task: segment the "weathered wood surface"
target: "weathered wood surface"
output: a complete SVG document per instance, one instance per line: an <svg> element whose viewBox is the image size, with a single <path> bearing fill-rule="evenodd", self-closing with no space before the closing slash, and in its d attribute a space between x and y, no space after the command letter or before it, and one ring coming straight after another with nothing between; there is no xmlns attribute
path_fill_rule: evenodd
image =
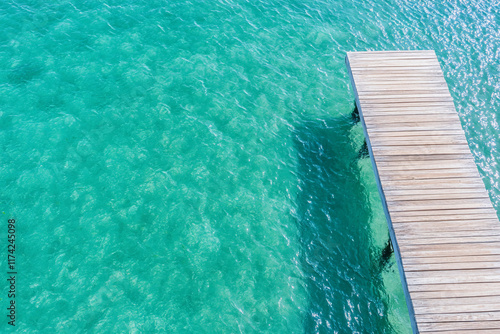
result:
<svg viewBox="0 0 500 334"><path fill-rule="evenodd" d="M356 100L383 202L410 312L414 332L457 333L500 333L500 224L475 164L441 69L434 51L394 51L390 52L360 52L348 53L346 61L356 95Z"/></svg>

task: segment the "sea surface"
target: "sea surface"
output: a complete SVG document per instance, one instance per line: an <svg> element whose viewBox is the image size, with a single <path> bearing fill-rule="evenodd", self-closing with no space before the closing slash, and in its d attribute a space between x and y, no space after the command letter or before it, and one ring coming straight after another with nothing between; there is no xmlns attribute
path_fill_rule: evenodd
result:
<svg viewBox="0 0 500 334"><path fill-rule="evenodd" d="M410 333L409 318L394 257L385 263L381 258L388 232L370 161L357 154L363 143L362 128L351 120L354 99L344 61L347 51L435 49L473 154L496 211L500 211L500 1L494 1L313 0L113 1L5 0L0 2L0 197L0 229L1 332L44 333ZM16 219L16 328L7 324L7 219Z"/></svg>

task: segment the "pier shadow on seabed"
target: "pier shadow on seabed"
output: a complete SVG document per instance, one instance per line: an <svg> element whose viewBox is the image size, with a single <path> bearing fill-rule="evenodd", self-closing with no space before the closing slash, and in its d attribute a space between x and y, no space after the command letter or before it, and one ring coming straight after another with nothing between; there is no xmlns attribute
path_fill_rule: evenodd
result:
<svg viewBox="0 0 500 334"><path fill-rule="evenodd" d="M360 158L357 149L350 139L350 132L353 122L348 118L335 118L337 119L303 121L293 134L294 142L298 157L299 191L297 196L298 220L302 249L301 260L307 283L310 302L304 325L304 333L393 333L386 316L386 306L381 296L382 281L380 277L380 258L381 250L371 245L369 220L371 212L360 177L357 161Z"/></svg>

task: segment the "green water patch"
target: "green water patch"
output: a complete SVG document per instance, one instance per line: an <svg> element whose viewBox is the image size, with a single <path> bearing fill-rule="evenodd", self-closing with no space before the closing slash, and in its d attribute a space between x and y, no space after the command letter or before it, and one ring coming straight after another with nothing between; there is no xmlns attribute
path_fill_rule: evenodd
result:
<svg viewBox="0 0 500 334"><path fill-rule="evenodd" d="M21 62L23 63L16 64L10 71L8 75L8 79L10 83L15 84L19 84L24 83L38 76L43 70L42 65L36 62Z"/></svg>

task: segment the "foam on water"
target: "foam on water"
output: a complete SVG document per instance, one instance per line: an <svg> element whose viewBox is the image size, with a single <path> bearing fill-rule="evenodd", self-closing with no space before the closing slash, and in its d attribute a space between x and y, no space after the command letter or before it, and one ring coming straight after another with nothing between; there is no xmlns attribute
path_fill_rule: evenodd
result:
<svg viewBox="0 0 500 334"><path fill-rule="evenodd" d="M2 216L17 219L18 290L18 331L24 333L164 333L237 333L410 332L408 317L395 262L379 267L380 252L387 239L387 229L369 162L355 157L363 139L361 129L348 121L353 99L344 63L346 50L436 49L474 155L495 207L500 209L498 116L499 88L498 3L463 1L447 4L399 1L279 1L251 2L235 0L170 2L162 1L55 1L19 0L0 3L2 26L0 37L0 145L3 153L0 168L0 199Z"/></svg>

